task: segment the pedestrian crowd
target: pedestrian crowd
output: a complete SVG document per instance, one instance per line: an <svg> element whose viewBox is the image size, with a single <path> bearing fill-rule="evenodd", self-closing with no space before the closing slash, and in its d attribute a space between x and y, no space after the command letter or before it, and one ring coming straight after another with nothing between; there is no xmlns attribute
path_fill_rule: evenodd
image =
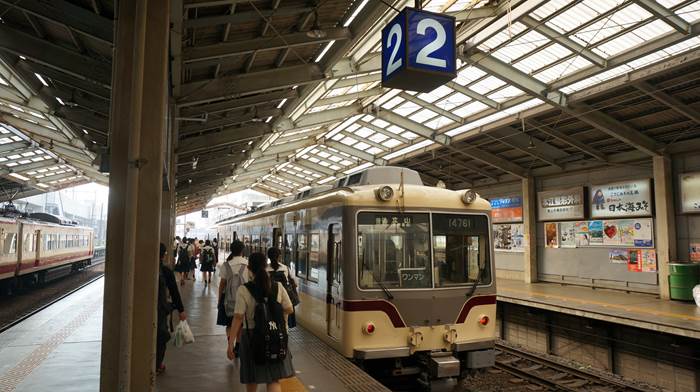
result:
<svg viewBox="0 0 700 392"><path fill-rule="evenodd" d="M174 261L174 271L166 263L167 250L165 244L160 244L160 272L159 276L156 373L161 375L165 370L164 360L165 350L173 330L171 314L177 309L180 322L185 322L187 317L180 295L177 282L183 287L189 279L196 281L196 269L199 262L200 277L206 286L211 284L212 276L218 270L220 278L218 287L217 324L225 327L227 339L226 355L229 360L240 361L240 382L245 385L248 392L256 391L259 384L265 384L269 392L281 392L280 380L294 376L292 356L288 348L288 329L297 326L293 308L299 303L297 286L288 267L281 262L281 251L273 246L265 254L257 252L244 257L244 243L235 239L230 245L228 257L219 264L219 248L217 239L200 241L196 238L181 238L177 236L174 241L172 255Z"/></svg>

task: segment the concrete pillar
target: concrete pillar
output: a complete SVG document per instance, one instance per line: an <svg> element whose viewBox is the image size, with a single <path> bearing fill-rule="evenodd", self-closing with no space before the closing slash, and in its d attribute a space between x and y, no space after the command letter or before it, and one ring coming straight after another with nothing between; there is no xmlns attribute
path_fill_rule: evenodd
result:
<svg viewBox="0 0 700 392"><path fill-rule="evenodd" d="M654 191L656 218L656 245L658 269L659 287L659 294L662 299L670 299L668 279L669 273L669 263L677 259L677 246L672 169L671 160L666 156L654 156L653 161Z"/></svg>
<svg viewBox="0 0 700 392"><path fill-rule="evenodd" d="M166 122L169 4L168 0L123 0L118 3L112 83L112 104L110 112L110 190L107 239L109 243L105 269L105 287L100 389L105 392L118 391L153 391L155 387L155 341L158 247L163 165L163 140Z"/></svg>
<svg viewBox="0 0 700 392"><path fill-rule="evenodd" d="M537 244L536 236L537 230L536 224L537 220L537 207L535 183L534 177L522 178L523 215L523 219L525 246L523 257L523 275L525 283L532 283L538 281Z"/></svg>

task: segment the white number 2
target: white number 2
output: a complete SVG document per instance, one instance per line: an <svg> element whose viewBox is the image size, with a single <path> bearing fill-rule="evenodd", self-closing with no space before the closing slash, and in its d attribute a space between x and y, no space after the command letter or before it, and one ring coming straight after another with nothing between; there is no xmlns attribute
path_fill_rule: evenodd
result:
<svg viewBox="0 0 700 392"><path fill-rule="evenodd" d="M417 34L425 35L428 28L433 29L436 33L435 39L420 50L417 55L416 60L417 63L422 64L444 68L447 68L447 62L445 59L441 59L430 57L431 54L442 47L446 41L446 32L443 26L439 22L434 19L426 18L419 21L417 27Z"/></svg>
<svg viewBox="0 0 700 392"><path fill-rule="evenodd" d="M401 26L397 23L392 26L387 37L386 47L389 48L393 47L388 63L386 71L386 77L402 66L402 58L395 59L399 49L402 37L402 33ZM395 35L396 37L395 41L392 41L392 39ZM392 42L394 43L392 46Z"/></svg>

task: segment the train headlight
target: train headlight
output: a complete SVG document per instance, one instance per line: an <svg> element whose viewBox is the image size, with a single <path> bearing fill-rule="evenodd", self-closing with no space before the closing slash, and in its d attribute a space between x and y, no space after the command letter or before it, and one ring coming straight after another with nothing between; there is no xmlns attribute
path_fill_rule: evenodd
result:
<svg viewBox="0 0 700 392"><path fill-rule="evenodd" d="M462 196L462 200L464 204L470 204L474 202L478 196L476 192L470 189L466 191L465 191Z"/></svg>
<svg viewBox="0 0 700 392"><path fill-rule="evenodd" d="M367 324L363 326L362 330L364 334L371 335L375 332L376 328L374 324L372 322L368 322Z"/></svg>
<svg viewBox="0 0 700 392"><path fill-rule="evenodd" d="M483 326L489 325L488 324L490 320L489 317L484 315L479 320L479 324Z"/></svg>
<svg viewBox="0 0 700 392"><path fill-rule="evenodd" d="M388 201L393 197L394 193L393 189L389 186L385 185L377 189L375 192L377 199L381 201Z"/></svg>

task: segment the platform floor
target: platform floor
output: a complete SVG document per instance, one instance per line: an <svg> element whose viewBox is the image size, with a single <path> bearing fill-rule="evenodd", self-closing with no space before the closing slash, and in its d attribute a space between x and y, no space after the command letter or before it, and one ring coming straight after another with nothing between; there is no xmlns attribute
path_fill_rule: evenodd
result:
<svg viewBox="0 0 700 392"><path fill-rule="evenodd" d="M31 317L0 335L0 392L56 392L99 391L99 381L103 288L103 278L91 284ZM181 291L191 327L196 339L195 343L179 348L169 345L166 357L167 372L157 378L157 389L166 392L189 391L244 391L239 382L238 363L226 359L226 340L224 328L215 325L217 285L207 286L199 279L195 282L188 281ZM294 328L290 334L290 349L293 355L296 377L283 381L283 392L311 391L344 391L363 392L388 390L311 334L300 328Z"/></svg>
<svg viewBox="0 0 700 392"><path fill-rule="evenodd" d="M497 279L498 300L511 303L595 319L693 338L700 339L700 308L694 303L662 300L650 294L628 293L616 290L596 289L578 286L549 283L536 283L528 284L517 280Z"/></svg>

